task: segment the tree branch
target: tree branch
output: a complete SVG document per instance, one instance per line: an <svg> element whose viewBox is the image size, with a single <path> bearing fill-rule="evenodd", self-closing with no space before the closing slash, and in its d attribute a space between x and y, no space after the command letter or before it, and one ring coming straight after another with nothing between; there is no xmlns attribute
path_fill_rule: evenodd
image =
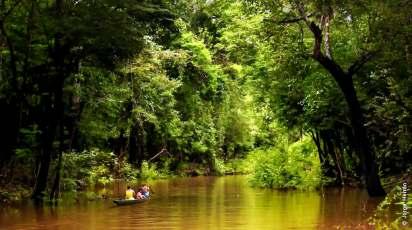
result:
<svg viewBox="0 0 412 230"><path fill-rule="evenodd" d="M315 39L315 43L313 49L313 58L326 68L329 72L337 74L336 76L345 76L351 77L355 74L362 68L364 64L371 60L376 54L379 51L368 52L364 54L356 61L350 66L346 73L345 72L338 63L335 62L332 57L329 36L329 32L330 14L322 16L321 23L322 29L314 22L309 20L309 16L306 12L303 3L299 1L296 1L296 6L301 17L294 20L294 21L299 20L297 21L303 20L309 28L313 34ZM325 49L326 55L322 53L322 42L324 42ZM322 30L325 30L325 40L323 37ZM341 79L336 79L337 81L341 81Z"/></svg>
<svg viewBox="0 0 412 230"><path fill-rule="evenodd" d="M307 14L306 13L303 3L299 1L296 1L297 8L301 16L302 20L306 23L309 28L310 28L310 27L311 21L310 23L309 18Z"/></svg>
<svg viewBox="0 0 412 230"><path fill-rule="evenodd" d="M363 66L365 64L373 58L378 52L379 51L372 51L364 53L357 61L355 61L348 69L347 74L350 76L352 76L358 72Z"/></svg>
<svg viewBox="0 0 412 230"><path fill-rule="evenodd" d="M300 17L296 18L286 18L278 22L280 24L285 24L296 23L300 21L304 21L306 19L303 17ZM311 17L315 14L313 13L311 13L307 15L307 18Z"/></svg>
<svg viewBox="0 0 412 230"><path fill-rule="evenodd" d="M11 8L7 11L2 15L1 14L0 22L1 24L4 23L5 20L13 11L23 0L18 0L10 7Z"/></svg>
<svg viewBox="0 0 412 230"><path fill-rule="evenodd" d="M298 1L296 1L296 5L299 13L301 17L308 27L312 32L314 36L315 40L315 42L313 50L313 55L315 58L316 59L317 57L324 56L321 51L322 37L322 30L312 21L310 21L308 16L306 13L305 8L302 2Z"/></svg>
<svg viewBox="0 0 412 230"><path fill-rule="evenodd" d="M323 15L321 21L321 30L324 31L324 38L323 40L324 44L324 48L325 54L328 58L333 59L332 57L332 53L331 49L330 40L329 28L330 24L330 15Z"/></svg>
<svg viewBox="0 0 412 230"><path fill-rule="evenodd" d="M305 8L302 2L296 1L296 5L299 12L301 16L313 34L315 39L315 44L314 44L312 57L320 63L325 69L329 71L338 83L340 85L344 85L343 79L346 74L339 64L332 59L332 58L327 55L323 54L321 48L323 40L322 29L314 22L309 20L308 16L305 11Z"/></svg>
<svg viewBox="0 0 412 230"><path fill-rule="evenodd" d="M170 156L171 158L171 155L165 147L163 147L158 153L148 160L148 162L150 162L156 158L163 154L166 154Z"/></svg>

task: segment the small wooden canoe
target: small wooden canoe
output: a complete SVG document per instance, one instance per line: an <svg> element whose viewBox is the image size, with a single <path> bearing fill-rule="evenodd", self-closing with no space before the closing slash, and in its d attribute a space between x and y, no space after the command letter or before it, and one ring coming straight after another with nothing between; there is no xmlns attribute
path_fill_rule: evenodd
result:
<svg viewBox="0 0 412 230"><path fill-rule="evenodd" d="M136 199L132 200L120 199L116 199L112 201L117 205L130 205L140 203L142 203L148 200L149 199Z"/></svg>

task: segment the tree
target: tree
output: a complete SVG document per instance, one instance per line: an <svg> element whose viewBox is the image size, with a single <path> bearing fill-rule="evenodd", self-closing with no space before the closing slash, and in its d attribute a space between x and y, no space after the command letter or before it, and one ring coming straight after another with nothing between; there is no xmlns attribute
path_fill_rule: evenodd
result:
<svg viewBox="0 0 412 230"><path fill-rule="evenodd" d="M34 1L1 1L1 20L2 42L1 51L4 61L3 65L10 66L3 72L6 85L2 89L13 93L9 96L4 98L1 103L6 109L6 116L12 121L1 131L4 136L10 135L8 139L6 160L12 158L15 148L20 145L19 131L23 126L37 124L40 131L39 142L41 143L37 154L38 170L33 194L33 198L41 198L47 185L50 163L53 157L60 157L65 148L67 109L70 101L63 90L75 82L69 80L84 66L92 66L110 70L127 58L139 53L143 46L143 36L150 32L149 25L153 25L153 28L167 27L172 17L170 13L165 9L165 5L158 1L152 1L139 2L134 0L117 2L111 1L64 1L60 0L52 1L44 0ZM58 184L59 168L57 168L56 184ZM56 147L55 142L60 143Z"/></svg>
<svg viewBox="0 0 412 230"><path fill-rule="evenodd" d="M344 24L352 24L352 17L358 17L351 13L349 4L341 4L330 1L323 2L319 1L309 1L305 2L299 1L294 1L290 3L280 1L270 4L274 19L269 19L276 23L278 26L292 23L296 23L300 27L303 39L308 39L304 37L303 23L312 35L313 41L313 45L311 57L321 65L333 77L340 89L344 97L349 109L351 125L353 133L353 145L360 160L368 191L371 196L380 196L385 194L380 182L378 174L378 169L374 155L367 134L364 122L364 115L354 85L353 78L371 58L375 56L377 50L373 48L364 51L357 60L350 64L347 70L335 59L333 51L334 46L331 40L332 29L337 29ZM336 27L331 26L333 20L338 21Z"/></svg>

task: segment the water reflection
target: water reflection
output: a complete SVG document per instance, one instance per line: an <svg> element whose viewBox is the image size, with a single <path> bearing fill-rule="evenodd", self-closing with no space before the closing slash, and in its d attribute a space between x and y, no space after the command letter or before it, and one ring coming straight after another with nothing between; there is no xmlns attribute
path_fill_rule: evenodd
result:
<svg viewBox="0 0 412 230"><path fill-rule="evenodd" d="M357 189L326 189L321 192L279 191L252 188L248 186L245 176L231 176L229 177L203 177L158 181L151 184L154 193L151 200L145 203L129 206L118 207L113 205L110 200L103 200L91 202L82 202L51 207L47 206L37 209L30 204L12 208L3 209L0 214L0 229L134 229L138 228L151 229L332 229L339 225L356 226L363 223L376 206L378 200L367 199L367 194ZM125 183L118 182L102 193L118 196L124 193Z"/></svg>

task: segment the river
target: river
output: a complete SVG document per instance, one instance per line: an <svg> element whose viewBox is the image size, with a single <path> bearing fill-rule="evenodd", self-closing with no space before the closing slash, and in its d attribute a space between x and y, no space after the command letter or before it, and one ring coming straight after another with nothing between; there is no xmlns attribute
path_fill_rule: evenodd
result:
<svg viewBox="0 0 412 230"><path fill-rule="evenodd" d="M284 191L255 188L248 186L246 176L228 176L224 177L202 177L184 178L155 181L150 184L154 193L149 201L139 204L127 206L115 206L110 199L93 201L80 201L74 204L53 206L45 205L36 208L29 202L0 209L0 229L22 229L26 230L35 229L71 230L92 229L238 229L334 229L338 227L369 229L366 224L368 218L373 212L380 200L368 198L366 192L360 189L350 188L341 189L329 188L318 191ZM119 189L119 185L113 187L114 195ZM122 184L120 191L126 186Z"/></svg>

